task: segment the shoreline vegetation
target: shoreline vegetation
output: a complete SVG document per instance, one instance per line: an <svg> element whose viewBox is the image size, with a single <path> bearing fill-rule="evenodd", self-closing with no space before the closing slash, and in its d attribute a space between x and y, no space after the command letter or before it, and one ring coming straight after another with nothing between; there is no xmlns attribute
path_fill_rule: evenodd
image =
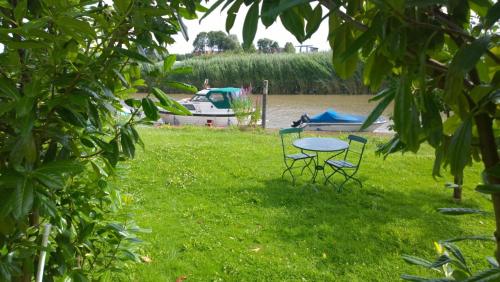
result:
<svg viewBox="0 0 500 282"><path fill-rule="evenodd" d="M331 60L331 52L320 52L316 53L306 53L290 54L286 53L268 54L232 54L202 55L178 62L179 66L192 66L193 72L172 75L169 79L191 84L200 89L204 88L202 83L208 78L210 86L215 87L235 86L239 87L251 84L255 93L262 93L262 80L269 80L269 91L270 95L283 94L343 94L350 95L371 93L368 88L363 85L362 70L361 65L353 77L344 81L335 74ZM166 88L160 82L158 86L170 93L178 93L173 89Z"/></svg>

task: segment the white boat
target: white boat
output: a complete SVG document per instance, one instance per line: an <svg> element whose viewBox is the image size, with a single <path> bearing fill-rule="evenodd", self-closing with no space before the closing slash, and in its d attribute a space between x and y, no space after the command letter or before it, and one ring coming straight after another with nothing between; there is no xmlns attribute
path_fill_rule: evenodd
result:
<svg viewBox="0 0 500 282"><path fill-rule="evenodd" d="M388 123L386 119L382 117L379 118L368 127L362 130L361 127L366 119L366 116L347 114L338 113L331 109L328 110L320 114L310 117L304 115L297 121L292 124L293 128L299 126L304 128L304 130L321 131L330 131L353 132L362 131L371 132L375 130L386 123Z"/></svg>
<svg viewBox="0 0 500 282"><path fill-rule="evenodd" d="M177 115L168 111L160 110L161 117L164 123L174 125L201 125L221 127L225 127L233 125L238 125L238 121L236 117L235 113L231 107L231 103L236 99L242 98L242 96L246 94L244 90L239 88L226 87L224 88L211 88L202 90L198 92L191 98L185 99L177 101L183 106L190 111L192 115L188 116L182 115ZM247 125L250 121L250 115L242 122Z"/></svg>

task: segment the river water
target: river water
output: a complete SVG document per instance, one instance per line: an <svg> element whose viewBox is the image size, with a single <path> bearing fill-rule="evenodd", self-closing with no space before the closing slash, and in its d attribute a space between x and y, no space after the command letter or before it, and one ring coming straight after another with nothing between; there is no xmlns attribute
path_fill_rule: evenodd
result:
<svg viewBox="0 0 500 282"><path fill-rule="evenodd" d="M377 102L369 102L369 99L373 97L372 95L268 95L267 114L267 128L277 128L288 127L293 120L298 120L302 114L306 113L310 116L320 113L329 108L331 108L338 112L363 115L368 115L377 104ZM390 105L382 115L388 119L392 111L392 105ZM181 94L170 94L176 100L192 96ZM389 132L388 123L375 131L377 132ZM261 100L261 95L252 95L255 100Z"/></svg>

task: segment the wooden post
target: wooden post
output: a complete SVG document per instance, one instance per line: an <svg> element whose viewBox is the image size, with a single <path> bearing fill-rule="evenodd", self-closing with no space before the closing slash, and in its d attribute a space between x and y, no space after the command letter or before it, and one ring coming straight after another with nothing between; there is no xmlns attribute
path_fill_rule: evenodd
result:
<svg viewBox="0 0 500 282"><path fill-rule="evenodd" d="M36 282L42 282L43 278L45 262L46 258L46 250L48 243L48 238L50 234L51 226L52 228L51 224L45 224L42 239L42 249L40 252L40 254L36 276Z"/></svg>
<svg viewBox="0 0 500 282"><path fill-rule="evenodd" d="M267 104L268 86L268 80L264 80L263 83L263 90L262 109L262 128L266 128L266 120L267 116L266 114L267 108Z"/></svg>

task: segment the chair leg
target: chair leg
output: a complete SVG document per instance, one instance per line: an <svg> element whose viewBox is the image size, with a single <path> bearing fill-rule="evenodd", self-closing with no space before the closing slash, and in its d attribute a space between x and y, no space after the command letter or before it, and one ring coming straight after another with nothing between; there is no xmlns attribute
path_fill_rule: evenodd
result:
<svg viewBox="0 0 500 282"><path fill-rule="evenodd" d="M326 178L324 184L325 185L329 182L330 178L338 172L339 172L339 169L336 169L332 167L333 171L330 175L326 176L326 174L324 170L323 172ZM334 184L333 180L332 182L331 182L333 186Z"/></svg>
<svg viewBox="0 0 500 282"><path fill-rule="evenodd" d="M295 184L295 178L292 172L292 169L295 162L295 160L294 159L290 165L289 167L287 163L285 160L285 165L287 168L283 171L282 175L282 179L284 179L284 177L286 173L286 171L287 173L288 171L292 178L292 182L294 186Z"/></svg>
<svg viewBox="0 0 500 282"><path fill-rule="evenodd" d="M303 158L303 160L305 164L306 165L302 168L300 176L301 175L302 175L305 169L308 168L308 169L311 173L311 174L315 173L311 170L310 166L311 162L315 159L311 158L310 159L308 163L305 158L304 160Z"/></svg>
<svg viewBox="0 0 500 282"><path fill-rule="evenodd" d="M353 180L359 184L361 188L363 187L362 184L362 182L358 179L354 177L357 171L351 174L350 175L346 173L342 170L341 171L341 172L345 178L344 182L338 187L339 192L341 192L343 187L345 183L352 179Z"/></svg>

